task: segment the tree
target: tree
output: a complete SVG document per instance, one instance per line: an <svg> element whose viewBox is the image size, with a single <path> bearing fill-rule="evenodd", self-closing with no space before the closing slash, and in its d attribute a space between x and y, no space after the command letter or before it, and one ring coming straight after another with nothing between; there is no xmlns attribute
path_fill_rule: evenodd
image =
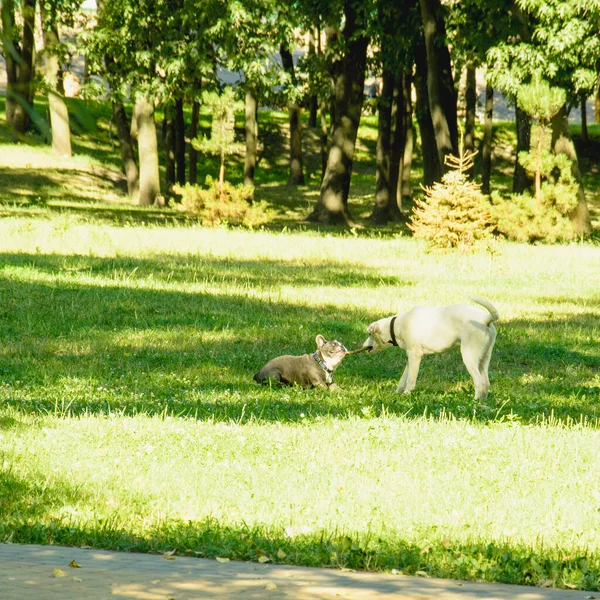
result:
<svg viewBox="0 0 600 600"><path fill-rule="evenodd" d="M366 13L364 5L358 0L344 0L343 7L344 26L341 35L339 53L334 65L334 113L332 121L332 133L325 174L322 182L319 200L312 213L306 218L310 221L334 224L350 224L351 220L348 210L348 199L356 139L363 103L367 50L369 41L364 24Z"/></svg>
<svg viewBox="0 0 600 600"><path fill-rule="evenodd" d="M220 157L220 164L218 182L219 194L222 198L224 189L226 156L242 151L241 145L235 142L235 108L241 108L236 102L234 92L231 87L226 87L221 94L214 92L206 92L203 96L203 102L209 109L212 115L211 136L198 138L192 141L195 148L201 152Z"/></svg>
<svg viewBox="0 0 600 600"><path fill-rule="evenodd" d="M299 92L297 85L292 53L289 48L288 44L284 42L280 47L280 51L283 67L288 77L288 97L289 95L288 105L290 132L290 172L288 184L293 185L304 185L304 180L302 150L302 138L301 109L298 101Z"/></svg>
<svg viewBox="0 0 600 600"><path fill-rule="evenodd" d="M587 97L593 93L597 79L597 65L600 58L600 40L597 34L597 22L600 17L600 4L596 1L582 3L577 0L552 1L538 0L517 0L515 4L517 17L521 10L530 30L517 38L500 43L490 50L488 57L495 79L496 86L515 97L520 85L529 81L532 72L538 72L554 86L561 87L566 93L566 103L552 121L553 139L560 140L555 146L555 151L566 153L572 157L573 173L579 185L579 202L571 217L576 233L587 234L591 229L585 196L577 163L575 150L570 138L566 117L569 109L584 93Z"/></svg>
<svg viewBox="0 0 600 600"><path fill-rule="evenodd" d="M412 70L415 33L419 28L418 2L411 0L400 3L396 1L379 0L377 18L374 28L375 33L374 46L379 49L375 56L381 73L382 87L378 100L378 134L376 156L376 186L374 208L369 220L375 223L380 224L404 218L400 211L402 200L402 179L407 135L412 115L407 113L407 103L410 103L410 84L406 74Z"/></svg>
<svg viewBox="0 0 600 600"><path fill-rule="evenodd" d="M45 69L44 74L45 83L48 88L48 96L53 152L60 156L70 157L72 153L71 147L69 117L67 106L64 100L60 76L60 65L62 56L59 32L59 19L61 15L61 7L64 11L64 2L57 1L53 2L44 2L40 4L43 32ZM72 23L68 16L72 16L75 7L71 6L67 14L63 12L63 16L67 16L67 22Z"/></svg>
<svg viewBox="0 0 600 600"><path fill-rule="evenodd" d="M434 133L439 165L443 172L445 165L445 157L449 154L458 153L457 117L456 100L449 52L446 40L444 17L440 0L420 0L420 5L425 43L427 66L427 84L429 107L433 124Z"/></svg>
<svg viewBox="0 0 600 600"><path fill-rule="evenodd" d="M2 28L2 45L7 67L7 94L6 115L7 123L13 131L13 137L15 141L19 140L28 130L33 112L33 87L32 83L34 71L33 63L35 42L34 37L34 31L36 0L22 0L20 4L22 15L22 33L19 37L20 30L16 25L15 11L17 6L14 0L3 0L1 8Z"/></svg>

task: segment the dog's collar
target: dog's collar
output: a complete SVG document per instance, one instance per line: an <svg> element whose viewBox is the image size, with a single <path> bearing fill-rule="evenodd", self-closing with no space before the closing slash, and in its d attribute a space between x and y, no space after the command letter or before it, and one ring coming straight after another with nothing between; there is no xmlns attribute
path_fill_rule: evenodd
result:
<svg viewBox="0 0 600 600"><path fill-rule="evenodd" d="M333 371L329 369L319 355L317 351L313 352L313 357L319 365L324 371L326 375L326 382L329 384L333 383Z"/></svg>
<svg viewBox="0 0 600 600"><path fill-rule="evenodd" d="M395 316L391 318L390 325L390 343L394 346L398 346L398 343L395 336L394 329L394 325L397 317Z"/></svg>

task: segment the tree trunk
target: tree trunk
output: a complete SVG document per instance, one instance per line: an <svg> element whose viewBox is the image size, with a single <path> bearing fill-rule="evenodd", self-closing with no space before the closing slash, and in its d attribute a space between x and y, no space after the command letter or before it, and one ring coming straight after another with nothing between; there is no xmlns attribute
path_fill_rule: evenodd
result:
<svg viewBox="0 0 600 600"><path fill-rule="evenodd" d="M406 108L407 96L411 93L404 87L409 84L410 79L406 77L404 73L401 73L394 78L394 99L392 107L392 128L393 132L391 146L390 179L390 193L391 215L394 220L402 220L404 217L401 212L402 204L402 178L404 155L406 147L406 136L407 132L406 115Z"/></svg>
<svg viewBox="0 0 600 600"><path fill-rule="evenodd" d="M18 43L16 39L17 32L15 20L15 11L14 0L3 0L1 4L1 13L3 52L6 64L7 90L5 104L6 123L11 130L14 126L14 115L16 106L15 95L18 73Z"/></svg>
<svg viewBox="0 0 600 600"><path fill-rule="evenodd" d="M183 100L179 97L175 102L174 130L175 136L175 151L176 173L176 180L179 185L184 185L186 181L185 173L186 169L186 156L185 127L185 123L183 105Z"/></svg>
<svg viewBox="0 0 600 600"><path fill-rule="evenodd" d="M320 133L320 143L321 165L321 184L322 182L326 171L328 151L329 129L327 121L327 107L328 103L324 98L320 102L320 124L321 128Z"/></svg>
<svg viewBox="0 0 600 600"><path fill-rule="evenodd" d="M121 157L127 182L128 194L131 198L138 200L139 188L139 173L135 157L135 151L133 141L131 137L129 120L127 117L124 106L122 102L113 102L113 119L116 125Z"/></svg>
<svg viewBox="0 0 600 600"><path fill-rule="evenodd" d="M491 163L492 147L493 121L493 110L494 88L489 84L486 85L485 108L484 133L482 143L482 193L486 194L490 194Z"/></svg>
<svg viewBox="0 0 600 600"><path fill-rule="evenodd" d="M197 172L198 152L190 143L189 150L189 182L194 185L197 183ZM190 130L190 139L193 140L198 136L198 127L200 107L200 102L194 99L192 106L192 112Z"/></svg>
<svg viewBox="0 0 600 600"><path fill-rule="evenodd" d="M165 157L165 194L168 199L174 195L173 188L176 182L175 175L175 141L176 135L174 115L175 111L173 104L169 103L164 107L163 128L163 142Z"/></svg>
<svg viewBox="0 0 600 600"><path fill-rule="evenodd" d="M364 92L364 84L367 55L368 39L360 26L357 12L358 0L344 0L344 24L343 36L345 40L343 62L336 76L334 88L335 100L335 112L332 135L325 174L322 182L319 202L307 220L324 223L351 223L347 206L357 132L360 121Z"/></svg>
<svg viewBox="0 0 600 600"><path fill-rule="evenodd" d="M139 205L151 205L159 201L160 191L160 182L156 126L154 119L154 105L145 98L140 98L135 104L135 112L138 136L138 149L140 168L140 182Z"/></svg>
<svg viewBox="0 0 600 600"><path fill-rule="evenodd" d="M530 151L531 137L531 121L528 115L515 104L515 111L517 142L515 165L513 179L513 193L522 193L531 186L532 182L522 165L520 164L518 156L521 151Z"/></svg>
<svg viewBox="0 0 600 600"><path fill-rule="evenodd" d="M252 85L247 85L245 99L245 137L246 149L244 175L244 185L255 187L255 170L257 159L257 134L258 130L257 113L257 107L258 105L255 91Z"/></svg>
<svg viewBox="0 0 600 600"><path fill-rule="evenodd" d="M385 224L392 219L391 209L392 189L391 180L392 148L392 117L394 98L394 75L388 70L384 69L382 77L382 92L378 99L378 133L376 149L376 183L374 208L369 220L376 225Z"/></svg>
<svg viewBox="0 0 600 600"><path fill-rule="evenodd" d="M433 125L429 105L427 85L427 65L425 55L425 49L421 46L415 47L415 62L416 66L415 77L416 107L416 116L419 128L421 143L421 151L423 163L423 184L426 188L432 186L435 181L439 181L441 177L441 169L439 163Z"/></svg>
<svg viewBox="0 0 600 600"><path fill-rule="evenodd" d="M572 162L572 174L579 185L578 190L578 204L570 215L570 218L574 229L577 234L589 234L591 231L590 217L584 191L576 150L570 135L566 107L564 104L560 111L553 117L551 122L552 128L552 147L555 154L566 154Z"/></svg>
<svg viewBox="0 0 600 600"><path fill-rule="evenodd" d="M304 185L302 146L302 132L300 114L300 107L296 101L289 101L288 106L290 130L290 173L288 185ZM296 87L296 80L292 54L283 43L280 47L280 52L283 68L290 77L292 87Z"/></svg>
<svg viewBox="0 0 600 600"><path fill-rule="evenodd" d="M403 78L404 108L404 118L405 140L402 159L400 166L397 197L401 215L412 206L412 186L411 177L413 148L414 144L413 110L411 90L412 86L412 74L405 74Z"/></svg>
<svg viewBox="0 0 600 600"><path fill-rule="evenodd" d="M588 143L589 139L588 129L587 124L587 98L582 94L581 101L581 138L583 143Z"/></svg>
<svg viewBox="0 0 600 600"><path fill-rule="evenodd" d="M596 90L594 102L594 123L600 123L600 70L598 73L598 80L596 86Z"/></svg>
<svg viewBox="0 0 600 600"><path fill-rule="evenodd" d="M468 61L466 69L465 109L466 108L465 122L464 141L463 148L466 153L472 153L475 148L475 132L476 110L477 97L476 84L476 70L472 61ZM472 177L472 169L470 174Z"/></svg>
<svg viewBox="0 0 600 600"><path fill-rule="evenodd" d="M32 104L33 90L32 86L33 70L33 59L35 42L34 37L36 0L22 0L23 22L23 30L20 57L19 60L17 82L15 88L15 103L13 118L13 124L17 137L24 135L28 129L30 124L30 115L33 109Z"/></svg>
<svg viewBox="0 0 600 600"><path fill-rule="evenodd" d="M433 126L439 165L442 173L446 170L444 159L447 154L457 154L458 148L456 97L454 90L449 51L445 43L445 27L441 14L440 0L420 0L427 64L427 83L429 107Z"/></svg>
<svg viewBox="0 0 600 600"><path fill-rule="evenodd" d="M315 128L317 125L317 119L319 104L317 95L315 93L311 93L308 100L309 107L308 128ZM314 60L316 54L315 37L315 31L313 27L309 27L308 55L310 59ZM313 82L313 78L311 72L309 72L309 89L314 90L315 86Z"/></svg>
<svg viewBox="0 0 600 600"><path fill-rule="evenodd" d="M50 87L48 95L53 153L58 156L71 157L72 153L71 146L69 117L66 104L58 89L58 85L60 70L59 58L56 53L60 42L59 37L58 27L52 23L51 16L42 2L40 8L43 26L45 77Z"/></svg>

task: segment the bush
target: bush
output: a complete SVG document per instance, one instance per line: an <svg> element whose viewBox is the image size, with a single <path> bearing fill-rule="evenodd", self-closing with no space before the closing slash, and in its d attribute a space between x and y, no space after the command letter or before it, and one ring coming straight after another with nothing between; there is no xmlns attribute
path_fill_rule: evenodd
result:
<svg viewBox="0 0 600 600"><path fill-rule="evenodd" d="M254 227L265 223L268 219L268 211L264 202L252 202L254 187L242 185L234 185L225 181L220 189L219 182L207 175L206 182L206 187L188 184L184 186L175 186L174 191L181 196L181 209L192 215L200 218L203 225L215 227L222 224L241 225L248 227Z"/></svg>
<svg viewBox="0 0 600 600"><path fill-rule="evenodd" d="M538 241L553 243L574 239L575 233L569 215L578 203L578 185L572 175L571 162L567 156L547 154L546 159L551 158L551 164L547 166L547 171L553 170L558 176L542 183L536 197L528 193L511 195L507 201L497 193L492 193L492 215L497 224L497 230L511 240L530 243ZM520 155L520 160L528 166L528 160L525 155Z"/></svg>
<svg viewBox="0 0 600 600"><path fill-rule="evenodd" d="M463 171L468 170L471 157L464 156L460 159L455 158L448 163L458 170L450 171L443 176L441 183L436 183L430 188L424 188L426 198L422 200L415 199L416 205L409 226L415 237L427 240L429 246L442 249L459 248L464 251L474 248L476 242L488 238L492 231L490 208L490 203L485 195L480 191L481 186L468 179Z"/></svg>

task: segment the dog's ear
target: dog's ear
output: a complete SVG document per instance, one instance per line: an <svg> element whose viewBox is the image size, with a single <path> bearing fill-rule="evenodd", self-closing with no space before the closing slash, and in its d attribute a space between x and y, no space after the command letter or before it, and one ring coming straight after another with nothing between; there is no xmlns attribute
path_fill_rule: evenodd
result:
<svg viewBox="0 0 600 600"><path fill-rule="evenodd" d="M321 348L326 342L325 338L320 334L316 336L316 341L318 348Z"/></svg>
<svg viewBox="0 0 600 600"><path fill-rule="evenodd" d="M379 331L379 324L378 322L374 322L370 324L367 329L367 333L372 334Z"/></svg>

